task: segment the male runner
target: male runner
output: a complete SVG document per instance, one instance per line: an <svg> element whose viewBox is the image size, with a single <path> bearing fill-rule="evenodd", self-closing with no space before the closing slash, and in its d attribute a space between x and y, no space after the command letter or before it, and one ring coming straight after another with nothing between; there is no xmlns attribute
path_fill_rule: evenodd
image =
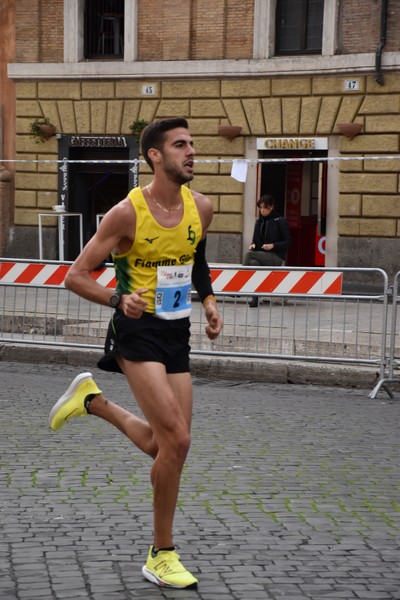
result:
<svg viewBox="0 0 400 600"><path fill-rule="evenodd" d="M115 308L108 332L104 355L98 364L101 369L123 372L145 419L140 418L106 398L88 373L78 375L50 412L49 423L52 430L58 430L71 418L89 414L101 417L119 429L141 450L152 458L151 479L153 489L154 539L142 572L147 579L161 586L180 588L197 587L197 580L181 563L174 547L172 530L181 474L189 448L192 410L192 383L189 370L190 290L192 282L203 304L207 321L206 332L210 339L216 339L222 328L222 322L212 290L209 270L205 256L205 236L212 219L211 200L183 185L193 179L195 152L186 119L175 118L152 122L142 133L142 152L153 172L153 180L144 188L135 188L103 217L98 230L71 267L65 282L66 287L86 299ZM117 284L116 291L111 291L97 283L89 274L111 254L115 265Z"/></svg>

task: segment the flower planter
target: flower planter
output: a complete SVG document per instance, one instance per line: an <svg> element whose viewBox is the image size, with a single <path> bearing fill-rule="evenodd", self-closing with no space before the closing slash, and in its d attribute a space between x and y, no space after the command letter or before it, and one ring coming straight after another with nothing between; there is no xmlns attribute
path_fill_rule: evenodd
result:
<svg viewBox="0 0 400 600"><path fill-rule="evenodd" d="M224 137L231 141L235 138L240 134L242 129L240 126L228 125L219 125L218 130L219 134Z"/></svg>
<svg viewBox="0 0 400 600"><path fill-rule="evenodd" d="M40 132L40 137L45 140L47 140L56 134L56 127L52 125L43 124L39 126Z"/></svg>
<svg viewBox="0 0 400 600"><path fill-rule="evenodd" d="M360 123L338 123L337 128L341 134L351 140L352 139L362 131L363 125Z"/></svg>

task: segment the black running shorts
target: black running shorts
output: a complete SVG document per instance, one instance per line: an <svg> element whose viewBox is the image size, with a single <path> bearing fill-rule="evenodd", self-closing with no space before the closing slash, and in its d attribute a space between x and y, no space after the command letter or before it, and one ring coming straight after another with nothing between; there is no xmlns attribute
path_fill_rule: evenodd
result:
<svg viewBox="0 0 400 600"><path fill-rule="evenodd" d="M129 361L138 362L159 362L165 365L167 373L178 373L189 372L190 332L190 318L185 318L174 320L161 320L148 313L144 313L139 319L127 318L121 310L116 310L110 322L105 343L105 355L98 361L98 367L103 370L121 373L121 369L115 359L118 355Z"/></svg>

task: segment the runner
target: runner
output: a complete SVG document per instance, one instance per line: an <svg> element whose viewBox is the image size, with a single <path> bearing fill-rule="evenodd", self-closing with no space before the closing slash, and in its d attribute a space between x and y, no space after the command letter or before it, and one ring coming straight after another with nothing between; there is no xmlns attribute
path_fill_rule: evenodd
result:
<svg viewBox="0 0 400 600"><path fill-rule="evenodd" d="M121 431L141 450L152 458L151 479L153 490L154 538L142 571L145 577L158 585L179 588L197 587L197 580L181 563L174 546L172 531L181 474L189 450L192 409L192 383L189 366L190 337L191 283L195 288L203 304L207 322L206 333L210 339L215 339L222 330L222 322L213 293L209 268L205 258L206 234L212 219L212 203L206 196L190 190L184 185L193 179L195 151L186 120L180 117L152 122L142 133L142 152L153 173L152 181L144 188L137 187L103 217L98 230L71 267L65 282L66 287L87 300L115 308L105 343L105 353L98 364L101 369L123 373L145 418L140 418L106 398L88 373L78 375L50 412L49 425L54 430L60 429L69 419L90 414L103 418ZM118 286L113 292L93 280L90 273L112 253Z"/></svg>

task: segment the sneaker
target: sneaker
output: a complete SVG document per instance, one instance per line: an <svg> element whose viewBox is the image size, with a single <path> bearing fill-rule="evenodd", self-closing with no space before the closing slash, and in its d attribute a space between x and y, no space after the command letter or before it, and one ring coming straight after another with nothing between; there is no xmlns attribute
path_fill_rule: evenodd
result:
<svg viewBox="0 0 400 600"><path fill-rule="evenodd" d="M143 576L148 580L162 587L177 588L193 588L197 587L198 580L183 566L179 560L179 556L175 551L169 550L161 550L153 557L153 547L151 545L146 563L142 569Z"/></svg>
<svg viewBox="0 0 400 600"><path fill-rule="evenodd" d="M84 416L88 414L85 404L85 400L88 395L101 393L92 378L92 374L88 372L79 375L75 378L67 390L63 395L56 403L51 410L49 416L49 425L51 429L55 431L60 429L69 419L76 417Z"/></svg>

